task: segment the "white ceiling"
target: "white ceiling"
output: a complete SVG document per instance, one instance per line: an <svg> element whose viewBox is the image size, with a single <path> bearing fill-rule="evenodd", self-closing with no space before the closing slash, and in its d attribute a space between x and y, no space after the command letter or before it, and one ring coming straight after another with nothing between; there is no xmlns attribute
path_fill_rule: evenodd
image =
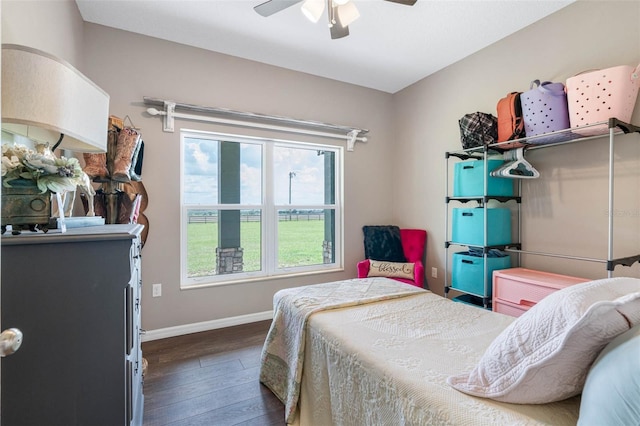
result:
<svg viewBox="0 0 640 426"><path fill-rule="evenodd" d="M576 0L420 0L412 7L380 0L353 0L360 12L360 18L349 26L350 36L332 41L326 23L326 13L316 25L302 15L299 4L266 18L257 14L252 8L266 0L75 0L85 21L201 48L392 93L396 92L566 6Z"/></svg>

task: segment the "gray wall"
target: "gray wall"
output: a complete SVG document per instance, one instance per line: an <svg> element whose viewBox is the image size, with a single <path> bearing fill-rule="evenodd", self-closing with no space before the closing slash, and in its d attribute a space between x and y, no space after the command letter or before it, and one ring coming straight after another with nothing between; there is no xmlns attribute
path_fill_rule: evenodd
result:
<svg viewBox="0 0 640 426"><path fill-rule="evenodd" d="M428 229L427 277L431 288L442 295L444 259L445 172L444 151L460 149L457 120L466 113L476 111L494 112L497 100L511 90L527 91L531 79L562 81L582 70L640 63L640 3L580 1L535 24L393 95L91 24L83 24L73 0L21 2L3 0L2 5L2 41L31 45L61 56L83 71L112 96L110 112L121 117L128 115L141 130L145 141L144 182L148 192L150 231L143 258L143 328L155 330L203 322L222 323L228 318L248 318L270 310L273 293L281 288L354 277L356 262L363 257L361 225L391 223ZM182 102L351 125L371 129L370 143L357 145L355 152L345 153L345 272L189 290L179 290L179 135L162 132L160 119L145 114L143 95ZM532 250L568 251L588 257L606 256L606 142L597 141L533 152L528 157L544 177L526 185L523 209L526 248ZM638 197L640 154L639 135L631 135L617 144L617 211L616 256L640 252ZM596 278L605 275L603 266L528 257L524 264L541 269ZM177 127L230 132L234 129L200 123L177 121ZM151 298L151 283L163 283L163 297ZM616 275L640 276L637 266L616 270ZM431 266L439 269L439 279L430 278ZM640 108L636 108L634 122L640 122ZM380 202L377 194L386 194L385 202Z"/></svg>
<svg viewBox="0 0 640 426"><path fill-rule="evenodd" d="M398 141L394 180L395 186L404 190L397 192L394 216L401 225L419 225L429 230L429 238L426 270L429 278L433 266L440 271L438 279L428 278L431 290L443 294L445 191L445 167L444 152L460 149L458 119L467 113L481 111L496 114L497 100L512 91L527 91L531 80L537 79L563 82L580 71L640 63L640 2L579 1L548 17L413 85L394 95L394 135ZM529 152L526 156L542 175L540 179L525 182L523 196L523 243L526 250L562 253L594 258L607 258L607 175L608 141L601 140ZM640 135L634 134L620 139L616 144L616 165L615 256L620 257L640 253L640 205L638 201L640 182ZM555 272L594 278L607 276L604 265L529 256L523 259L525 266ZM633 268L617 267L615 275L640 276L637 263ZM636 105L633 122L640 123L640 107Z"/></svg>

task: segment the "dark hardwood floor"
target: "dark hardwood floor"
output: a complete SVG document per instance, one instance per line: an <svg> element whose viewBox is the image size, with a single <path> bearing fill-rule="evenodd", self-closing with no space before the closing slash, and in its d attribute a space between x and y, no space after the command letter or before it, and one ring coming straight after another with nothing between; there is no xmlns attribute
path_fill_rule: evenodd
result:
<svg viewBox="0 0 640 426"><path fill-rule="evenodd" d="M284 425L284 406L268 389L259 383L259 365L261 349L271 321L263 321L254 323L176 337L146 342L142 344L143 357L147 359L148 365L144 383L145 404L144 409L144 426L168 425L175 426L193 425L220 426L228 425L259 426Z"/></svg>

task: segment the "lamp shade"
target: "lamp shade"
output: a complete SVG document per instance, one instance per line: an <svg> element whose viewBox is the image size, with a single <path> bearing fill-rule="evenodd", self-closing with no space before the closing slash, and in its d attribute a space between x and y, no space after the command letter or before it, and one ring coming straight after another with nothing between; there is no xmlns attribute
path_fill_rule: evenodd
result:
<svg viewBox="0 0 640 426"><path fill-rule="evenodd" d="M67 62L45 52L29 47L10 44L2 44L2 130L26 137L37 142L48 142L52 145L58 141L60 134L64 134L60 148L81 152L105 152L107 144L107 130L109 111L109 95Z"/></svg>

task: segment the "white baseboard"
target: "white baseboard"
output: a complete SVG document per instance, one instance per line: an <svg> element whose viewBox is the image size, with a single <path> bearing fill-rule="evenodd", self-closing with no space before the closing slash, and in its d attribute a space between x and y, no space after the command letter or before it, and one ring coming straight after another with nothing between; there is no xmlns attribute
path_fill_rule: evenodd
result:
<svg viewBox="0 0 640 426"><path fill-rule="evenodd" d="M148 330L142 336L142 342L178 336L205 331L245 324L266 320L271 320L273 316L273 310L264 312L214 320L177 326L153 330Z"/></svg>

